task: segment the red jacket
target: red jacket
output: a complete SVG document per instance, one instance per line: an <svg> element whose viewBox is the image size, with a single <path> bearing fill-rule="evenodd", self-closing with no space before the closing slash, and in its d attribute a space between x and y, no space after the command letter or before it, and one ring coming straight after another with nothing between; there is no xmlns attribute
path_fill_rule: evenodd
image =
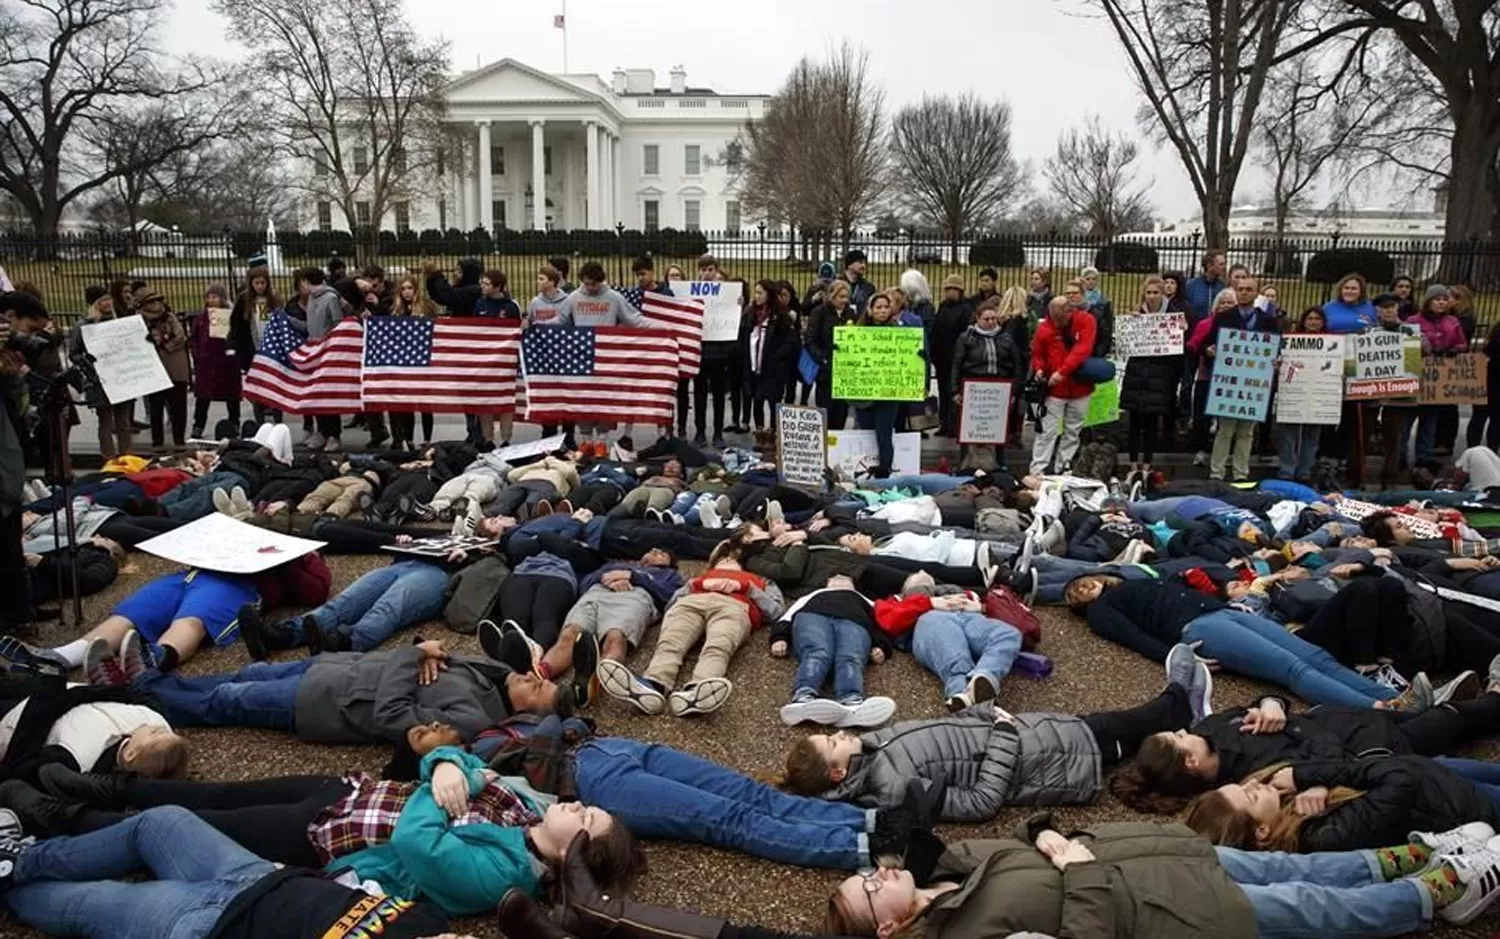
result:
<svg viewBox="0 0 1500 939"><path fill-rule="evenodd" d="M875 601L874 608L876 622L880 629L892 637L898 637L912 630L920 617L933 609L932 597L920 593L904 597L899 595ZM971 591L965 591L965 595L972 599L978 600L978 596Z"/></svg>
<svg viewBox="0 0 1500 939"><path fill-rule="evenodd" d="M744 605L748 613L752 629L758 629L763 623L763 611L750 597L751 589L764 590L768 582L763 578L742 570L711 568L702 575L689 581L688 585L691 593L714 593L704 588L704 581L711 579L725 579L734 581L740 586L736 592L721 594L732 598Z"/></svg>
<svg viewBox="0 0 1500 939"><path fill-rule="evenodd" d="M1042 319L1033 340L1031 356L1033 372L1039 372L1048 378L1054 373L1061 373L1065 379L1050 389L1049 395L1056 398L1072 399L1088 397L1095 386L1074 381L1071 376L1093 353L1097 332L1097 324L1093 315L1084 310L1074 310L1065 329L1071 338L1071 348L1064 343L1063 336L1049 315Z"/></svg>

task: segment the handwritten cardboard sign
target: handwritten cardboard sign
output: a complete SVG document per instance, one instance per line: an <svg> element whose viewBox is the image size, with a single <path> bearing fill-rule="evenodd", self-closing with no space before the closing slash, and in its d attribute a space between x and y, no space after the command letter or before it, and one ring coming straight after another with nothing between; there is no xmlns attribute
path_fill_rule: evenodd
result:
<svg viewBox="0 0 1500 939"><path fill-rule="evenodd" d="M1473 352L1450 356L1428 356L1424 358L1418 400L1422 404L1488 404L1487 375L1487 357L1482 353Z"/></svg>
<svg viewBox="0 0 1500 939"><path fill-rule="evenodd" d="M777 410L778 469L783 482L790 485L816 489L821 488L827 463L827 436L825 416L819 408L782 405Z"/></svg>
<svg viewBox="0 0 1500 939"><path fill-rule="evenodd" d="M1165 313L1161 314L1129 314L1115 317L1115 351L1123 357L1183 355L1186 330L1186 319L1183 313Z"/></svg>
<svg viewBox="0 0 1500 939"><path fill-rule="evenodd" d="M927 378L927 362L921 355L923 347L923 330L917 327L841 326L835 328L832 380L832 398L851 400L920 401L926 398Z"/></svg>
<svg viewBox="0 0 1500 939"><path fill-rule="evenodd" d="M1213 369L1205 414L1264 423L1268 416L1280 344L1280 336L1233 329L1222 329L1216 344Z"/></svg>
<svg viewBox="0 0 1500 939"><path fill-rule="evenodd" d="M1002 445L1008 442L1009 417L1014 384L1008 379L966 379L962 384L960 411L959 442L965 444L989 444Z"/></svg>
<svg viewBox="0 0 1500 939"><path fill-rule="evenodd" d="M742 285L735 281L671 281L670 286L674 295L692 297L701 300L705 303L702 340L706 342L735 341L738 337L742 310Z"/></svg>
<svg viewBox="0 0 1500 939"><path fill-rule="evenodd" d="M215 513L140 543L136 549L190 567L230 574L254 574L285 563L324 547L325 542L299 538L247 524L220 513Z"/></svg>
<svg viewBox="0 0 1500 939"><path fill-rule="evenodd" d="M1283 338L1279 369L1279 382L1276 393L1276 421L1287 424L1338 425L1341 417L1343 395L1345 348L1348 337L1339 335L1288 335Z"/></svg>
<svg viewBox="0 0 1500 939"><path fill-rule="evenodd" d="M88 352L94 359L94 369L110 403L116 404L171 387L172 382L165 369L155 346L148 341L145 321L139 316L132 315L79 326Z"/></svg>

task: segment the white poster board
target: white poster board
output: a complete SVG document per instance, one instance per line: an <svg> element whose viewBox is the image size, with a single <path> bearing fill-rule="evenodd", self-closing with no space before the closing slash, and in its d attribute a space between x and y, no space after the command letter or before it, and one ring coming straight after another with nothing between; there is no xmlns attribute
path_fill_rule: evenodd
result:
<svg viewBox="0 0 1500 939"><path fill-rule="evenodd" d="M177 529L157 536L139 544L136 549L190 567L230 574L251 574L261 572L322 548L327 543L288 535L253 526L219 513L214 513Z"/></svg>
<svg viewBox="0 0 1500 939"><path fill-rule="evenodd" d="M1353 336L1354 371L1351 377L1357 380L1374 379L1393 379L1409 377L1405 364L1404 342L1402 333L1381 330Z"/></svg>
<svg viewBox="0 0 1500 939"><path fill-rule="evenodd" d="M147 328L143 317L132 315L94 323L81 324L82 336L88 352L94 359L94 369L110 404L118 404L171 387L172 382L165 369L156 348L147 338Z"/></svg>
<svg viewBox="0 0 1500 939"><path fill-rule="evenodd" d="M828 465L838 471L841 476L851 480L862 477L878 465L878 450L874 430L830 430L828 434ZM893 434L893 472L904 475L914 475L920 473L921 434L916 432Z"/></svg>
<svg viewBox="0 0 1500 939"><path fill-rule="evenodd" d="M672 281L670 285L675 296L689 296L703 300L705 305L702 338L704 342L733 341L738 338L742 309L742 287L738 282L724 281Z"/></svg>
<svg viewBox="0 0 1500 939"><path fill-rule="evenodd" d="M1340 423L1343 397L1343 371L1347 337L1340 335L1294 335L1284 336L1278 367L1279 382L1275 398L1276 421L1280 423L1335 426Z"/></svg>
<svg viewBox="0 0 1500 939"><path fill-rule="evenodd" d="M1010 380L971 380L963 380L958 439L961 444L990 444L1003 445L1008 442L1009 417L1013 384Z"/></svg>
<svg viewBox="0 0 1500 939"><path fill-rule="evenodd" d="M497 449L491 454L494 458L507 462L528 457L552 453L563 448L565 441L565 434L558 434L529 443L519 444Z"/></svg>
<svg viewBox="0 0 1500 939"><path fill-rule="evenodd" d="M210 308L203 313L208 317L210 339L227 339L230 333L232 310L225 308Z"/></svg>
<svg viewBox="0 0 1500 939"><path fill-rule="evenodd" d="M1183 313L1164 313L1160 314L1131 314L1116 316L1115 321L1115 353L1120 356L1133 357L1179 356L1183 354L1185 344L1186 318Z"/></svg>
<svg viewBox="0 0 1500 939"><path fill-rule="evenodd" d="M825 415L820 408L783 405L777 407L777 464L781 480L789 485L821 490L827 465L827 436Z"/></svg>

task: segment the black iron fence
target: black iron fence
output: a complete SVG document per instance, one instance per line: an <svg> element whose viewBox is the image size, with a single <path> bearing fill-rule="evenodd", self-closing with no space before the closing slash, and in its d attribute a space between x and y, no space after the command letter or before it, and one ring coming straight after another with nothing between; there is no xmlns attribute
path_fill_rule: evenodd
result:
<svg viewBox="0 0 1500 939"><path fill-rule="evenodd" d="M973 235L956 239L907 231L842 234L757 228L738 231L472 231L383 232L371 240L342 232L280 232L269 245L265 233L207 233L74 234L43 241L28 235L0 236L0 263L12 281L29 285L61 316L83 310L85 288L118 279L147 281L179 309L196 309L211 283L238 290L251 259L267 259L282 294L290 290L293 270L305 266L325 266L332 256L344 257L351 269L377 262L391 279L433 260L449 271L461 257L478 258L486 268L505 271L517 296L530 296L537 268L554 258L565 258L575 273L584 261L600 261L614 283L632 283L631 262L642 254L653 257L659 278L674 264L692 279L700 255L712 254L731 278L786 280L805 292L824 261L841 270L846 251L861 250L868 261L867 277L879 286L895 286L904 269L919 269L937 294L945 277L957 275L970 293L978 288L981 270L995 268L999 288L1026 286L1031 268L1048 270L1055 289L1086 266L1101 271L1101 287L1118 309L1134 305L1146 275L1169 271L1196 274L1207 246L1199 234L1151 233L1107 240L1054 233ZM1378 293L1402 275L1414 279L1417 299L1428 282L1463 283L1475 289L1475 311L1480 324L1500 322L1500 242L1447 242L1433 236L1358 238L1333 234L1325 236L1231 238L1224 246L1231 264L1241 263L1278 291L1278 304L1294 314L1331 298L1345 273L1362 273Z"/></svg>

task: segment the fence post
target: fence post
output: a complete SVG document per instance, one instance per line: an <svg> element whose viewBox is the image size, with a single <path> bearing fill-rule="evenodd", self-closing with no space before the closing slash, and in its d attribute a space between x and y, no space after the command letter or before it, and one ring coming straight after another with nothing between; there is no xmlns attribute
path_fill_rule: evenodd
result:
<svg viewBox="0 0 1500 939"><path fill-rule="evenodd" d="M227 278L226 285L232 296L237 293L234 268L234 247L233 234L229 225L225 225L223 229L226 271Z"/></svg>

